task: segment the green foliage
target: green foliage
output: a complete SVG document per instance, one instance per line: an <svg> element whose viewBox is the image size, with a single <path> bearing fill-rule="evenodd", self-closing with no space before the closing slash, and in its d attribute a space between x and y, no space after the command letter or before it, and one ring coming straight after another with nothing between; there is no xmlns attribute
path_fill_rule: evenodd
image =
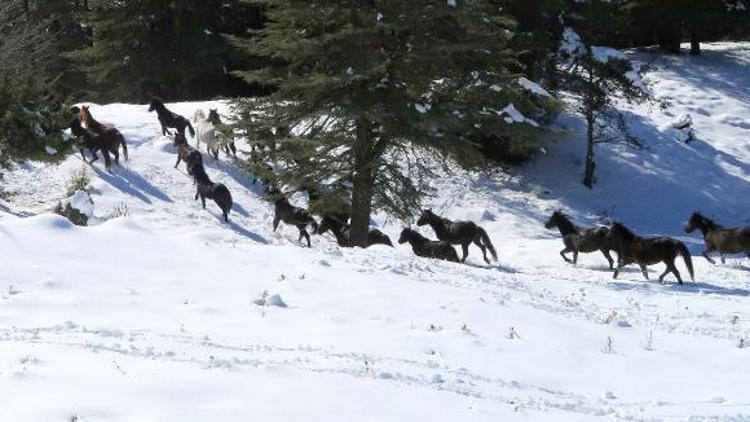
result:
<svg viewBox="0 0 750 422"><path fill-rule="evenodd" d="M265 8L269 22L254 38L236 40L236 46L247 54L266 58L272 66L235 73L249 83L258 83L276 89L273 95L255 100L239 100L235 104L239 127L259 148L247 166L268 181L293 189L314 186L338 198L351 198L334 202L352 203L354 218L363 211L369 219L370 205L405 219L412 216L428 186L424 181L428 170L419 159L425 150L435 151L466 165L482 165L481 137L512 143L528 138L516 135L529 128L507 122L500 115L509 102L528 115L534 116L537 108L516 82L517 56L508 48L513 22L498 11L502 2L481 0L459 1L457 7L451 7L443 0L359 1L330 0L326 1L260 0L253 2Z"/></svg>

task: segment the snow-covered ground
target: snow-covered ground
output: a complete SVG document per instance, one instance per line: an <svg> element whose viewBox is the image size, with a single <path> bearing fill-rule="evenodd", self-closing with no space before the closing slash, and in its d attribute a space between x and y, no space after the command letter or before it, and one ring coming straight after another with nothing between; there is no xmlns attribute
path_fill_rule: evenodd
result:
<svg viewBox="0 0 750 422"><path fill-rule="evenodd" d="M698 209L728 225L750 224L750 44L706 45L704 57L661 58L649 79L657 96L673 104L667 112L650 105L627 107L630 122L649 147L639 151L623 145L598 145L598 184L593 192L580 186L584 148L577 119L562 119L570 134L546 146L547 154L511 174L454 174L435 184L440 195L429 200L434 211L454 219L472 219L487 229L500 253L500 264L487 267L474 247L466 266L415 258L408 247L345 250L326 236L313 236L313 249L299 247L293 226L271 232L272 206L263 200L261 188L223 156L218 163L205 156L211 178L228 186L236 202L228 226L211 201L206 212L193 200L194 188L182 165L174 170L175 152L170 140L160 136L157 118L141 105L91 106L95 118L117 124L129 141L131 161L107 174L98 163L91 169L95 215L105 221L83 229L47 212L64 196L68 177L83 166L77 155L54 167L29 162L4 175L3 188L12 194L0 210L0 420L4 421L429 420L480 420L697 419L750 420L750 347L750 307L750 260L734 256L724 265L713 266L696 256L696 282L683 285L646 283L636 268L629 268L615 281L600 254L582 255L576 268L563 262L557 252L563 247L557 233L543 228L545 216L562 207L580 223L592 224L606 217L619 219L643 234L667 234L687 241L695 255L703 249L698 238L681 232L689 213ZM692 116L697 140L687 144L676 142L669 125L685 114ZM174 111L190 117L197 108L226 107L219 103L169 104ZM403 223L377 215L375 223L395 240ZM127 216L107 219L115 209L127 209ZM663 269L652 267L652 278Z"/></svg>

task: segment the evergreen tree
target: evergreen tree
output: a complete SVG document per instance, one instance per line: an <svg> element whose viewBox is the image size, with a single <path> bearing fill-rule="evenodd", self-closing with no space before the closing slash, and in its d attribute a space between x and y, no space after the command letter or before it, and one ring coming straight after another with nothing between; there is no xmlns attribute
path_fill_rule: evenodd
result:
<svg viewBox="0 0 750 422"><path fill-rule="evenodd" d="M228 77L226 63L227 45L222 35L211 31L222 8L222 0L132 0L128 1L110 0L88 0L90 10L82 14L83 21L92 31L93 41L90 47L75 53L81 71L88 76L91 90L98 94L97 101L146 101L150 96L159 95L169 98L192 98L210 95L218 90L217 85L223 85Z"/></svg>
<svg viewBox="0 0 750 422"><path fill-rule="evenodd" d="M478 135L492 137L503 142L517 142L531 126L521 122L515 108L533 116L536 111L525 92L521 92L510 67L517 66L514 53L506 46L512 34L510 20L500 12L503 2L483 0L260 0L253 2L265 8L269 22L254 38L237 40L237 46L250 55L266 57L273 66L238 73L245 81L275 87L275 93L262 99L237 101L238 126L263 147L248 164L268 181L294 187L311 183L351 204L352 240L355 245L365 245L372 208L380 208L405 219L413 214L426 187L410 165L413 152L428 149L446 154L465 164L480 162Z"/></svg>

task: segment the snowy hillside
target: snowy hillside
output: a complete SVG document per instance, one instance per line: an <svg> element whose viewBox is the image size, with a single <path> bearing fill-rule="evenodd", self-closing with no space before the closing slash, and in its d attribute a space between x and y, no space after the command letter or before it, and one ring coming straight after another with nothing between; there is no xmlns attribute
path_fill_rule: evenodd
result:
<svg viewBox="0 0 750 422"><path fill-rule="evenodd" d="M27 162L3 176L4 190L12 194L0 206L0 421L231 421L482 420L697 419L750 420L748 363L750 346L750 260L732 256L725 265L711 266L700 255L702 240L681 230L690 213L699 209L727 226L750 225L750 44L705 45L705 56L663 58L649 78L656 96L672 103L666 112L653 105L628 106L629 121L648 146L642 151L620 144L598 145L598 182L593 192L580 185L584 148L577 119L561 118L564 128L539 159L511 174L453 174L434 184L440 196L428 200L434 211L452 219L471 219L487 229L500 255L499 264L487 267L473 245L466 266L417 258L406 245L358 250L340 249L329 235L314 236L311 250L298 245L296 228L283 225L272 233L273 207L263 199L262 189L222 154L219 161L204 157L210 177L228 186L236 202L227 226L212 201L205 212L193 198L195 188L183 165L174 170L175 149L145 105L93 105L90 110L98 120L115 123L128 140L131 160L108 175L99 161L91 169L95 215L105 221L82 229L49 212L65 194L68 177L84 164L74 155L55 167ZM601 254L582 255L576 267L561 261L559 233L544 228L545 217L562 207L580 224L592 225L606 217L621 220L641 233L676 236L690 245L696 267L696 282L678 286L670 276L664 285L644 281L636 267L629 267L614 281ZM669 124L690 113L697 139L689 144L677 142ZM171 110L190 117L197 108L226 107L224 103L170 103ZM379 215L374 222L395 241L405 224ZM128 209L125 217L106 219L116 209ZM651 266L652 280L664 269Z"/></svg>

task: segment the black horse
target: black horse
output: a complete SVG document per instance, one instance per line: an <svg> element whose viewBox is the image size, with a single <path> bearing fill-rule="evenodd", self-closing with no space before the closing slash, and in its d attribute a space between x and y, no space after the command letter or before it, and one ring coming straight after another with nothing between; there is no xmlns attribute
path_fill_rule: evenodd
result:
<svg viewBox="0 0 750 422"><path fill-rule="evenodd" d="M618 265L614 272L613 278L617 278L620 268L633 262L639 265L645 278L648 280L647 266L662 262L666 263L666 271L658 277L661 284L665 276L671 272L675 275L679 284L683 284L680 274L675 265L676 256L682 256L688 269L691 279L694 280L694 273L691 256L686 246L681 242L667 237L645 238L636 235L621 223L615 222L608 233L618 255Z"/></svg>
<svg viewBox="0 0 750 422"><path fill-rule="evenodd" d="M318 224L306 209L291 205L285 197L281 196L275 201L275 213L273 223L273 231L275 232L281 220L286 224L296 226L299 231L299 236L298 241L301 241L303 237L307 240L307 247L311 247L310 236L306 229L309 224L313 228L314 233L318 231ZM281 194L277 192L274 192L277 196Z"/></svg>
<svg viewBox="0 0 750 422"><path fill-rule="evenodd" d="M203 161L201 153L196 149L190 146L184 134L176 132L173 138L175 143L178 147L177 160L174 166L176 169L182 160L185 162L189 174L192 175L192 171L198 165L203 169Z"/></svg>
<svg viewBox="0 0 750 422"><path fill-rule="evenodd" d="M439 216L428 209L423 210L417 222L418 227L429 224L435 232L438 239L453 244L458 244L462 245L463 255L461 262L465 262L468 255L468 247L472 242L478 246L482 251L485 262L490 263L487 257L486 251L488 248L494 260L497 260L497 254L485 230L474 223L470 221L453 221Z"/></svg>
<svg viewBox="0 0 750 422"><path fill-rule="evenodd" d="M197 185L197 190L195 196L195 200L201 199L203 208L206 209L206 198L213 199L222 211L225 222L229 222L228 217L233 204L231 193L225 185L218 183L213 183L205 172L202 162L194 162L188 169L188 173L192 175Z"/></svg>
<svg viewBox="0 0 750 422"><path fill-rule="evenodd" d="M424 237L420 233L408 228L404 228L401 233L397 243L402 244L409 242L415 255L422 257L444 260L454 262L461 262L456 251L450 243L443 241L434 241Z"/></svg>
<svg viewBox="0 0 750 422"><path fill-rule="evenodd" d="M162 127L162 134L166 136L168 133L168 128L175 128L179 134L185 135L185 129L188 128L192 137L195 137L195 131L188 119L168 110L161 99L157 97L152 97L148 111L151 112L156 111L157 113L158 119Z"/></svg>
<svg viewBox="0 0 750 422"><path fill-rule="evenodd" d="M579 253L588 253L599 251L603 254L609 263L609 269L614 269L614 261L609 252L614 249L609 238L609 229L605 227L588 228L584 228L574 225L566 215L560 211L555 211L544 225L548 230L557 227L562 236L565 248L559 252L565 261L576 265ZM569 259L565 254L573 251L573 260Z"/></svg>
<svg viewBox="0 0 750 422"><path fill-rule="evenodd" d="M351 228L348 224L341 221L335 217L329 216L324 216L322 219L317 231L317 234L323 234L329 230L333 233L340 247L352 247L350 236ZM370 229L368 232L367 247L377 244L387 245L393 247L393 245L389 237L381 231L376 229Z"/></svg>
<svg viewBox="0 0 750 422"><path fill-rule="evenodd" d="M104 143L100 136L90 131L83 127L78 117L77 117L71 121L69 126L78 146L82 159L90 164L92 164L99 159L97 152L101 152L104 157L106 170L111 172L111 161L108 147L105 142ZM88 149L93 158L88 162L83 150ZM78 114L81 110L74 106L73 111Z"/></svg>
<svg viewBox="0 0 750 422"><path fill-rule="evenodd" d="M703 235L706 247L702 254L710 263L715 264L715 261L708 255L712 252L719 251L721 262L725 264L725 254L730 254L745 253L750 259L750 227L738 228L724 228L713 221L697 212L692 214L685 227L686 233L691 233L696 229L700 230Z"/></svg>

